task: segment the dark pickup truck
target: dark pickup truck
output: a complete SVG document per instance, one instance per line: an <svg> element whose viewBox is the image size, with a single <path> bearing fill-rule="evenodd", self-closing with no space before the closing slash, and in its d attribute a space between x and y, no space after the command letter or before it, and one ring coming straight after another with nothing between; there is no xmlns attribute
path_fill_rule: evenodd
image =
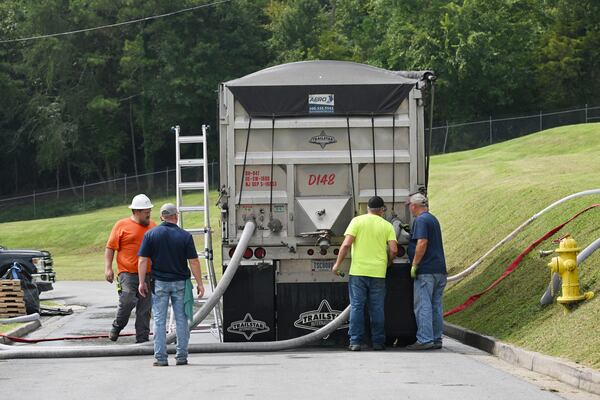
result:
<svg viewBox="0 0 600 400"><path fill-rule="evenodd" d="M0 277L2 277L11 266L16 262L25 267L37 285L39 292L48 291L53 289L53 284L55 281L55 273L53 269L53 261L51 255L48 251L43 251L24 249L10 249L0 246Z"/></svg>

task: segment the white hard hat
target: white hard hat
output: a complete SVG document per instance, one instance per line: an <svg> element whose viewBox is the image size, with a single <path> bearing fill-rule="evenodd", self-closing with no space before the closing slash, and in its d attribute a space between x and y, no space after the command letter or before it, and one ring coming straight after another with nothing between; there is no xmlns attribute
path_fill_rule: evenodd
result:
<svg viewBox="0 0 600 400"><path fill-rule="evenodd" d="M132 199L132 203L129 206L130 209L149 209L153 207L153 205L148 197L144 194L138 194Z"/></svg>

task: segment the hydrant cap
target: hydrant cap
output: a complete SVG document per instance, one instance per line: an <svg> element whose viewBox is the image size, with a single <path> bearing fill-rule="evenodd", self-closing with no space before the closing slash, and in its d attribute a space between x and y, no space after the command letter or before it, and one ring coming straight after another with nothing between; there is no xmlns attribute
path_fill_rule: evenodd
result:
<svg viewBox="0 0 600 400"><path fill-rule="evenodd" d="M581 248L577 246L576 240L571 237L572 236L567 236L560 241L559 249L556 250L556 252L577 252L581 251Z"/></svg>

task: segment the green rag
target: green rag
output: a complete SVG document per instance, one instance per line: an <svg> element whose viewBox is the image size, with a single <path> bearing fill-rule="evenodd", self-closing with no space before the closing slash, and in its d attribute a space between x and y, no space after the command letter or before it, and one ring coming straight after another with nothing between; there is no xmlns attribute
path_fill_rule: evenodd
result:
<svg viewBox="0 0 600 400"><path fill-rule="evenodd" d="M185 284L184 305L185 312L187 319L188 317L189 322L193 322L193 308L194 300L193 289L193 285L191 279L187 279Z"/></svg>

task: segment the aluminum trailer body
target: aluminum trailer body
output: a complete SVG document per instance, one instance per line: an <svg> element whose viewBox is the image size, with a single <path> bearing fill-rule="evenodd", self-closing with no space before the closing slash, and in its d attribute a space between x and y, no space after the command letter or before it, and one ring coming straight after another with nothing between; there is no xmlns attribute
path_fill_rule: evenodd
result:
<svg viewBox="0 0 600 400"><path fill-rule="evenodd" d="M367 200L375 194L383 198L387 204L386 219L395 222L395 228L411 222L406 202L409 195L426 188L423 92L432 73L428 72L397 72L349 62L331 61L306 61L276 66L221 84L219 93L220 184L221 188L222 260L225 269L247 218L255 219L257 228L249 243L244 262L248 271L238 282L236 301L224 298L225 340L281 340L320 327L347 306L346 277L341 278L330 273L346 228L353 216L365 213ZM405 255L406 240L405 236L399 238L401 248L395 266L409 263ZM349 256L343 267L347 274L350 261ZM261 320L255 315L266 310Z"/></svg>

